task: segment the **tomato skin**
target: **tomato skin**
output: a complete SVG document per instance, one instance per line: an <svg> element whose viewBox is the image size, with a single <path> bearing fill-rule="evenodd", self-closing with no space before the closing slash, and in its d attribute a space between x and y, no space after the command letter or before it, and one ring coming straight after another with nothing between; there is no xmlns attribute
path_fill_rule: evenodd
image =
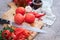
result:
<svg viewBox="0 0 60 40"><path fill-rule="evenodd" d="M16 14L14 17L14 20L16 24L22 24L24 21L24 16L20 14Z"/></svg>
<svg viewBox="0 0 60 40"><path fill-rule="evenodd" d="M8 30L4 30L2 33L2 37L4 38L8 38L10 35L10 31Z"/></svg>
<svg viewBox="0 0 60 40"><path fill-rule="evenodd" d="M18 7L16 10L16 14L20 13L20 14L24 15L26 11L25 11L24 7Z"/></svg>
<svg viewBox="0 0 60 40"><path fill-rule="evenodd" d="M25 15L25 22L29 23L33 23L35 20L35 16L32 14L29 13Z"/></svg>
<svg viewBox="0 0 60 40"><path fill-rule="evenodd" d="M22 34L26 37L24 38L28 38L30 34L31 33L27 30L25 30Z"/></svg>
<svg viewBox="0 0 60 40"><path fill-rule="evenodd" d="M15 34L13 33L11 33L9 39L7 40L16 40L17 38Z"/></svg>

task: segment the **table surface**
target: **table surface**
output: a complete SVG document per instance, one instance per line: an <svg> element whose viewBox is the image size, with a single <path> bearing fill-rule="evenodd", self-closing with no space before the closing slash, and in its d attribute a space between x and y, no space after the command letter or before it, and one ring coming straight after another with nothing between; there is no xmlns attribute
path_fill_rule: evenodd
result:
<svg viewBox="0 0 60 40"><path fill-rule="evenodd" d="M52 10L54 15L56 15L56 19L57 18L55 22L52 26L47 27L43 27L44 31L45 30L49 32L46 34L38 34L38 36L34 39L37 40L60 40L60 0L54 0L53 3ZM0 17L1 17L3 13L10 9L7 5L10 1L11 3L11 0L0 0ZM0 29L2 29L2 26L0 24Z"/></svg>

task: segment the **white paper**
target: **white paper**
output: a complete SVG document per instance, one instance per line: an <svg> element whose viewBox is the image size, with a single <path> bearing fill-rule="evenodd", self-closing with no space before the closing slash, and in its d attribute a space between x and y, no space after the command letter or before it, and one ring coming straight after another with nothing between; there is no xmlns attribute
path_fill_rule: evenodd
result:
<svg viewBox="0 0 60 40"><path fill-rule="evenodd" d="M52 25L54 22L56 18L56 17L53 13L51 9L51 8L53 1L54 0L42 0L43 3L42 8L38 8L37 10L32 10L36 12L41 13L41 11L45 12L46 14L46 15L43 19L42 17L43 21L42 19L43 23L44 23L48 25Z"/></svg>
<svg viewBox="0 0 60 40"><path fill-rule="evenodd" d="M48 25L52 25L54 22L56 18L56 17L53 13L51 9L51 8L53 1L54 0L42 0L43 3L42 8L36 9L38 10L32 10L39 13L42 11L46 12L46 16L43 18L42 18L44 23Z"/></svg>

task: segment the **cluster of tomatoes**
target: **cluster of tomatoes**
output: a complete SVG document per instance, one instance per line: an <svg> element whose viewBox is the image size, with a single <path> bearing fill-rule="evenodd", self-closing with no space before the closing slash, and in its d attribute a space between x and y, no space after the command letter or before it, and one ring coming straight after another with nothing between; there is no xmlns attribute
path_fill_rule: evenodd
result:
<svg viewBox="0 0 60 40"><path fill-rule="evenodd" d="M28 5L30 1L31 2L33 1L31 0L13 0L14 3L21 6L22 5Z"/></svg>
<svg viewBox="0 0 60 40"><path fill-rule="evenodd" d="M32 23L35 21L35 18L40 18L45 15L44 13L40 14L39 14L36 12L29 12L27 13L25 9L26 8L20 7L19 6L16 10L16 15L14 16L14 20L16 24L22 24L23 22Z"/></svg>
<svg viewBox="0 0 60 40"><path fill-rule="evenodd" d="M16 30L15 28L13 32L10 32L10 30L5 30L2 32L2 36L4 40L6 39L7 40L24 40L28 38L30 34L30 32L24 29L20 28L16 28Z"/></svg>

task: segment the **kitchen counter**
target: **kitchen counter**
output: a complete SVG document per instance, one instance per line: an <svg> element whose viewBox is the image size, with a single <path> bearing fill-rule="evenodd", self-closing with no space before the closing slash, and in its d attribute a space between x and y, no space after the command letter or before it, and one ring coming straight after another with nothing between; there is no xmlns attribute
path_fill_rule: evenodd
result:
<svg viewBox="0 0 60 40"><path fill-rule="evenodd" d="M52 26L47 27L43 27L44 31L45 30L49 32L46 34L38 34L38 36L34 39L37 40L60 40L60 0L54 0L53 3L52 10L54 15L56 15L56 19L57 18L55 22ZM0 0L0 18L3 14L3 13L10 9L7 5L10 1L11 3L11 0ZM0 25L0 29L2 29L2 25Z"/></svg>

